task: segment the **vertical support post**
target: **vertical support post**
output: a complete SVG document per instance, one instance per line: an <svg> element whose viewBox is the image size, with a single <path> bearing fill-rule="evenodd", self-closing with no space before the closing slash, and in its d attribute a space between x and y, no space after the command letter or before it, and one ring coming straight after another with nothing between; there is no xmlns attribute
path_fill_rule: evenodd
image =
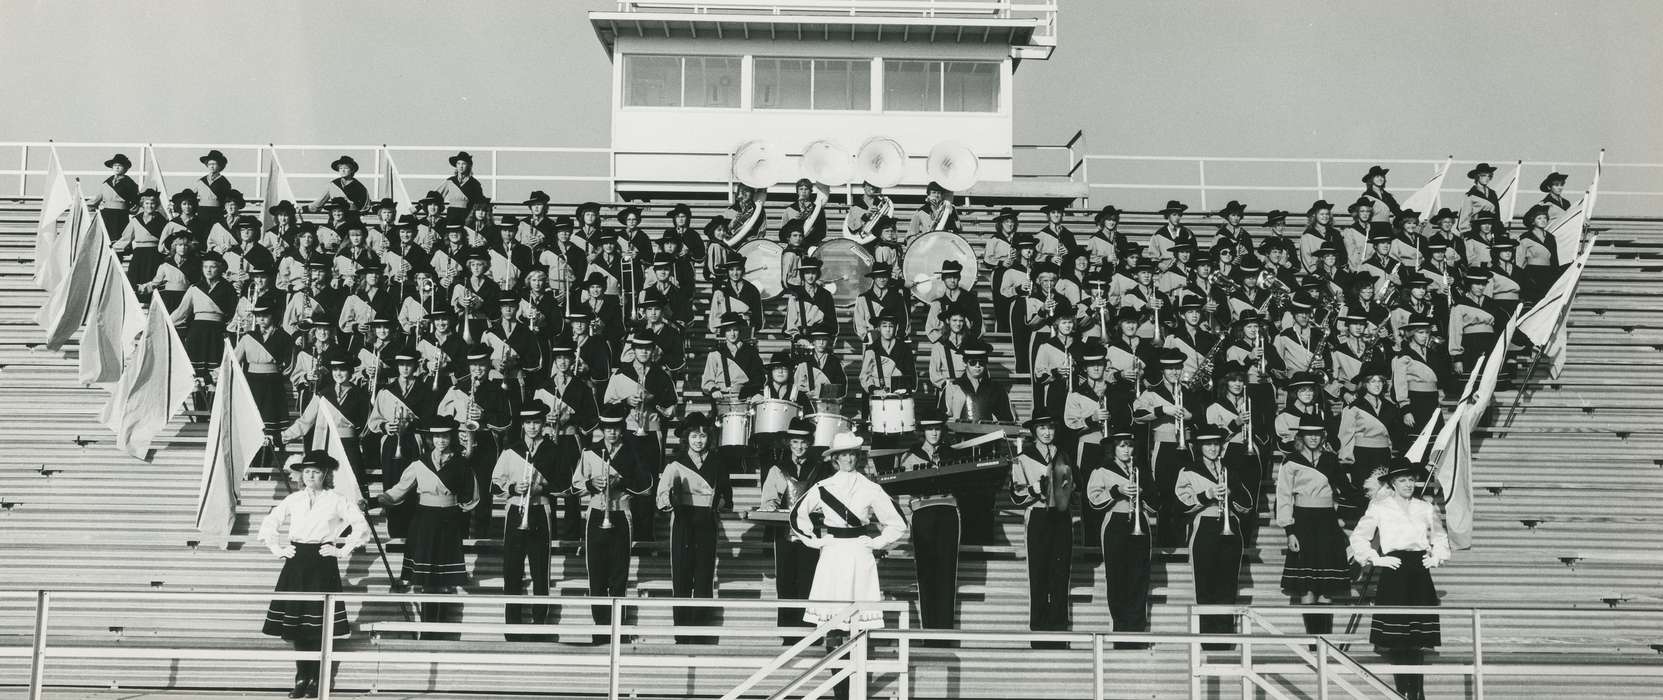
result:
<svg viewBox="0 0 1663 700"><path fill-rule="evenodd" d="M1329 700L1329 658L1330 650L1328 644L1319 638L1316 645L1318 651L1317 664L1318 685L1317 690L1317 700Z"/></svg>
<svg viewBox="0 0 1663 700"><path fill-rule="evenodd" d="M1200 642L1196 640L1192 640L1189 646L1190 678L1190 700L1199 700L1202 696L1202 681L1201 670L1202 660ZM1189 634L1196 635L1200 634L1198 617L1192 605L1188 610L1189 622Z"/></svg>
<svg viewBox="0 0 1663 700"><path fill-rule="evenodd" d="M264 162L265 148L256 148L255 190L262 199L261 208L268 208L276 203L264 201L265 193L264 181L266 169Z"/></svg>
<svg viewBox="0 0 1663 700"><path fill-rule="evenodd" d="M332 664L334 640L333 628L334 598L333 593L325 593L323 599L322 636L320 650L317 685L320 700L327 700L332 696L333 674Z"/></svg>
<svg viewBox="0 0 1663 700"><path fill-rule="evenodd" d="M29 696L30 700L41 700L44 681L46 640L50 600L50 592L41 589L37 594L37 601L30 671L30 679Z"/></svg>
<svg viewBox="0 0 1663 700"><path fill-rule="evenodd" d="M898 637L898 650L897 654L901 669L897 679L898 689L895 700L910 700L910 635L903 634ZM910 627L910 607L898 614L898 628L905 633Z"/></svg>
<svg viewBox="0 0 1663 700"><path fill-rule="evenodd" d="M491 197L494 202L499 197L498 188L500 150L494 148L491 151Z"/></svg>
<svg viewBox="0 0 1663 700"><path fill-rule="evenodd" d="M1315 162L1317 199L1326 199L1325 191L1323 162L1319 160Z"/></svg>
<svg viewBox="0 0 1663 700"><path fill-rule="evenodd" d="M29 148L28 144L20 145L18 184L18 197L26 196L26 190Z"/></svg>
<svg viewBox="0 0 1663 700"><path fill-rule="evenodd" d="M378 199L382 197L383 185L385 178L383 154L384 148L375 150L375 183L374 198Z"/></svg>
<svg viewBox="0 0 1663 700"><path fill-rule="evenodd" d="M611 612L610 619L610 649L608 691L608 700L617 700L620 696L621 646L621 638L620 629L622 613L621 601L614 597L609 603Z"/></svg>
<svg viewBox="0 0 1663 700"><path fill-rule="evenodd" d="M1471 610L1473 643L1473 684L1475 700L1483 700L1485 696L1485 675L1483 655L1481 612L1476 608Z"/></svg>
<svg viewBox="0 0 1663 700"><path fill-rule="evenodd" d="M1252 651L1251 644L1244 642L1239 647L1239 664L1242 672L1238 679L1242 698L1250 700L1255 697L1253 679L1248 672L1253 668Z"/></svg>
<svg viewBox="0 0 1663 700"><path fill-rule="evenodd" d="M855 638L854 645L850 650L853 664L853 671L850 677L850 700L868 700L868 690L867 654L869 636L864 632L859 632Z"/></svg>
<svg viewBox="0 0 1663 700"><path fill-rule="evenodd" d="M1200 191L1200 205L1202 210L1206 211L1210 209L1207 199L1207 184L1205 162L1204 160L1197 160Z"/></svg>
<svg viewBox="0 0 1663 700"><path fill-rule="evenodd" d="M1093 667L1093 700L1103 700L1105 691L1104 684L1104 642L1101 634L1093 634L1092 645Z"/></svg>

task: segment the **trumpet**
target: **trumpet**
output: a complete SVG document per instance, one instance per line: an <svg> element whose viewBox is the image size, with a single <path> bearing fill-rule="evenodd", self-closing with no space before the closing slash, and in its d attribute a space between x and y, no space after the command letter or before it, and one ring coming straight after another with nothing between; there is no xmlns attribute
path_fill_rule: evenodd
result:
<svg viewBox="0 0 1663 700"><path fill-rule="evenodd" d="M1132 536L1140 536L1144 535L1141 490L1141 471L1135 463L1130 465L1132 474L1132 483L1136 490L1133 496L1131 517L1133 522Z"/></svg>
<svg viewBox="0 0 1663 700"><path fill-rule="evenodd" d="M527 463L528 474L521 489L524 500L522 507L522 516L517 528L522 531L528 530L530 522L530 514L533 501L532 486L538 482L539 474L534 466Z"/></svg>
<svg viewBox="0 0 1663 700"><path fill-rule="evenodd" d="M1222 526L1222 534L1228 536L1234 534L1230 523L1233 516L1228 482L1221 463L1214 463L1208 467L1215 482L1225 486L1226 496L1220 503Z"/></svg>
<svg viewBox="0 0 1663 700"><path fill-rule="evenodd" d="M615 478L609 459L603 479L603 487L598 495L603 499L602 520L599 528L605 530L613 529L610 517L610 496Z"/></svg>
<svg viewBox="0 0 1663 700"><path fill-rule="evenodd" d="M1244 390L1243 394L1244 404L1242 418L1245 447L1245 452L1249 455L1258 456L1258 449L1254 432L1253 413L1253 403L1252 396Z"/></svg>

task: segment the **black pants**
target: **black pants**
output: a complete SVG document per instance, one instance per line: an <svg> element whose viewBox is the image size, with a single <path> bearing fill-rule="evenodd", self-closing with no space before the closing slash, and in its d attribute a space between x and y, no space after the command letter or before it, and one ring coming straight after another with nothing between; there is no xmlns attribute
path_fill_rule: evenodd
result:
<svg viewBox="0 0 1663 700"><path fill-rule="evenodd" d="M98 213L102 220L108 237L112 242L121 238L131 218L130 213L124 209L110 209L100 208Z"/></svg>
<svg viewBox="0 0 1663 700"><path fill-rule="evenodd" d="M950 505L933 505L914 511L911 531L919 599L919 611L922 627L928 629L956 629L956 592L960 534L960 516L957 508Z"/></svg>
<svg viewBox="0 0 1663 700"><path fill-rule="evenodd" d="M1064 631L1070 628L1069 586L1072 551L1072 520L1070 512L1038 507L1028 510L1026 531L1030 600L1030 629L1036 631ZM1056 648L1056 643L1034 642L1034 648Z"/></svg>
<svg viewBox="0 0 1663 700"><path fill-rule="evenodd" d="M1222 531L1222 522L1216 514L1196 518L1190 548L1190 553L1194 574L1195 597L1198 604L1213 604L1232 605L1238 602L1238 578L1242 551L1241 536L1236 525L1232 522L1232 534L1226 536ZM1235 632L1234 615L1202 615L1200 621L1200 632L1204 634L1231 634Z"/></svg>
<svg viewBox="0 0 1663 700"><path fill-rule="evenodd" d="M590 596L598 597L620 597L626 594L630 562L631 524L624 510L604 511L592 508L588 512L585 551ZM611 608L606 605L592 605L592 617L595 623L603 625L611 623ZM609 522L611 527L602 527L603 522Z"/></svg>
<svg viewBox="0 0 1663 700"><path fill-rule="evenodd" d="M1155 456L1155 492L1161 496L1157 508L1158 526L1156 530L1156 547L1182 547L1185 543L1188 521L1185 506L1175 497L1177 477L1187 461L1185 451L1177 447L1175 442L1159 442L1152 446Z"/></svg>
<svg viewBox="0 0 1663 700"><path fill-rule="evenodd" d="M677 505L672 512L670 524L670 545L672 593L677 598L713 598L719 523L716 511L708 506ZM710 625L715 616L716 608L679 606L673 609L673 618L676 625ZM685 644L702 644L715 643L716 637L677 635L677 642Z"/></svg>
<svg viewBox="0 0 1663 700"><path fill-rule="evenodd" d="M402 475L404 468L420 456L420 448L414 435L408 434L401 438L394 436L383 436L380 442L380 460L384 490L389 490L396 486ZM413 498L402 504L387 506L385 510L387 525L387 537L392 538L403 538L407 535L414 507Z"/></svg>
<svg viewBox="0 0 1663 700"><path fill-rule="evenodd" d="M1415 419L1413 429L1418 433L1434 415L1438 413L1440 395L1438 391L1416 391L1412 390L1408 392L1409 405L1408 409Z"/></svg>
<svg viewBox="0 0 1663 700"><path fill-rule="evenodd" d="M509 506L506 515L506 528L504 538L504 594L509 595L521 595L525 593L524 574L529 566L533 596L546 597L550 592L550 535L548 514L542 505L533 505L527 527L524 531L518 527L524 518L523 506ZM531 624L544 624L548 619L550 606L509 604L505 608L505 623L522 624L525 611L530 608Z"/></svg>
<svg viewBox="0 0 1663 700"><path fill-rule="evenodd" d="M989 545L994 543L998 532L996 494L993 489L972 489L953 493L959 504L961 544Z"/></svg>
<svg viewBox="0 0 1663 700"><path fill-rule="evenodd" d="M1115 513L1104 523L1102 537L1105 568L1106 596L1115 632L1140 632L1149 630L1149 598L1151 577L1151 557L1150 538L1147 530L1142 534L1134 536L1131 515L1127 513ZM1118 648L1125 643L1117 643Z"/></svg>
<svg viewBox="0 0 1663 700"><path fill-rule="evenodd" d="M479 502L469 515L469 531L471 538L482 539L490 537L493 512L492 478L498 453L496 440L489 430L474 431L474 444L472 453L465 457L474 474Z"/></svg>
<svg viewBox="0 0 1663 700"><path fill-rule="evenodd" d="M774 528L776 597L782 600L806 600L811 590L815 572L819 559L819 552L789 538L789 528ZM811 626L803 620L803 608L780 608L777 613L777 626L783 627L800 626Z"/></svg>
<svg viewBox="0 0 1663 700"><path fill-rule="evenodd" d="M630 507L633 524L632 532L635 542L652 541L656 539L656 519L658 511L654 499L650 498L631 499ZM637 454L656 477L663 470L662 447L663 441L657 431L649 431L641 437L632 435L627 438L633 441L637 450Z"/></svg>

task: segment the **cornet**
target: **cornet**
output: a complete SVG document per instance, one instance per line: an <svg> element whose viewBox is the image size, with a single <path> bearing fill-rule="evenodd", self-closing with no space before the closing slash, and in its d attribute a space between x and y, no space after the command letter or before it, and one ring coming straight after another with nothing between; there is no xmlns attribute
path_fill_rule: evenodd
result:
<svg viewBox="0 0 1663 700"><path fill-rule="evenodd" d="M528 474L521 489L524 500L522 507L522 517L518 525L519 530L524 531L529 528L531 507L534 501L531 490L533 485L537 483L540 476L535 467L528 462L526 466Z"/></svg>

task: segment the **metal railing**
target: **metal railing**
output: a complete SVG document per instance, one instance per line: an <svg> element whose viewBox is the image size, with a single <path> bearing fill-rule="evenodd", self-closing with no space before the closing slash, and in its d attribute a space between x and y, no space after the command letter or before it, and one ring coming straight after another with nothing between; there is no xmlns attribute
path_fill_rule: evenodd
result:
<svg viewBox="0 0 1663 700"><path fill-rule="evenodd" d="M1343 198L1363 191L1359 175L1375 164L1392 168L1393 188L1400 197L1421 186L1447 159L1233 157L1211 156L1158 156L1091 154L1083 158L1099 163L1097 180L1086 179L1093 196L1115 196L1119 207L1155 210L1166 198L1197 198L1200 212L1209 212L1227 199L1253 194L1266 195L1251 202L1255 211L1278 207L1301 213L1313 199L1330 199L1342 210L1351 200ZM1656 212L1663 208L1663 163L1627 163L1604 161L1600 201L1602 214ZM1566 194L1574 202L1580 189L1588 184L1595 162L1524 160L1518 181L1520 212L1540 198L1536 184L1551 171L1569 172L1581 183ZM1458 157L1441 191L1446 206L1458 200L1469 187L1464 167L1484 160ZM1508 176L1517 157L1487 160L1498 168L1497 179ZM1606 196L1617 197L1618 201L1605 201Z"/></svg>
<svg viewBox="0 0 1663 700"><path fill-rule="evenodd" d="M1611 665L1579 665L1572 668L1562 664L1485 661L1485 623L1500 618L1527 618L1567 612L1566 608L1515 606L1434 606L1306 605L1190 605L1189 610L1190 630L1197 631L1202 615L1234 615L1239 629L1246 634L1284 635L1284 631L1266 615L1332 614L1340 617L1351 616L1354 622L1375 614L1412 614L1464 618L1470 633L1470 660L1464 663L1386 664L1363 664L1344 654L1347 635L1329 635L1323 638L1343 657L1343 662L1356 664L1373 674L1415 673L1424 675L1462 676L1471 678L1472 697L1476 700L1486 698L1486 677L1575 675L1584 676L1656 677L1663 682L1663 666ZM1327 663L1303 649L1294 649L1300 663L1261 664L1254 669L1257 674L1279 676L1306 674L1313 664ZM1632 619L1636 616L1657 617L1659 629L1663 629L1663 609L1625 607L1619 610L1576 609L1577 613L1591 619L1603 616ZM1243 658L1252 657L1251 642L1242 643ZM1358 624L1365 640L1367 636L1367 626ZM1243 677L1243 691L1249 690L1248 681ZM1199 641L1191 654L1200 654Z"/></svg>
<svg viewBox="0 0 1663 700"><path fill-rule="evenodd" d="M319 661L319 697L329 698L334 662L582 666L607 668L607 697L613 700L623 696L622 672L625 667L654 668L677 666L739 670L763 669L752 682L784 668L809 667L813 662L793 659L812 644L812 639L791 647L787 653L758 662L757 657L726 654L633 657L625 653L624 637L640 635L717 635L725 637L774 637L803 635L809 628L760 626L739 628L692 625L646 625L625 623L625 612L632 609L710 607L732 610L825 607L851 612L874 611L895 615L898 627L904 631L910 624L910 605L902 601L869 602L739 599L611 598L579 596L540 597L493 595L334 593L213 593L99 590L0 590L0 600L34 600L35 616L31 646L0 646L0 658L30 658L29 698L41 699L49 660L68 658L257 661ZM192 603L290 601L318 602L323 610L332 610L336 603L539 605L585 609L597 605L610 606L610 624L510 625L497 623L463 626L493 629L493 633L607 635L609 652L604 658L597 654L461 652L451 651L337 650L334 637L324 635L320 650L228 649L205 640L201 647L65 646L50 644L53 604L70 601L125 603L160 600L188 601ZM905 653L895 661L862 659L866 671L896 674L898 686L906 687ZM424 623L386 621L361 624L371 634L424 630ZM447 625L433 623L425 631L444 631ZM829 626L822 626L814 640L823 637Z"/></svg>

